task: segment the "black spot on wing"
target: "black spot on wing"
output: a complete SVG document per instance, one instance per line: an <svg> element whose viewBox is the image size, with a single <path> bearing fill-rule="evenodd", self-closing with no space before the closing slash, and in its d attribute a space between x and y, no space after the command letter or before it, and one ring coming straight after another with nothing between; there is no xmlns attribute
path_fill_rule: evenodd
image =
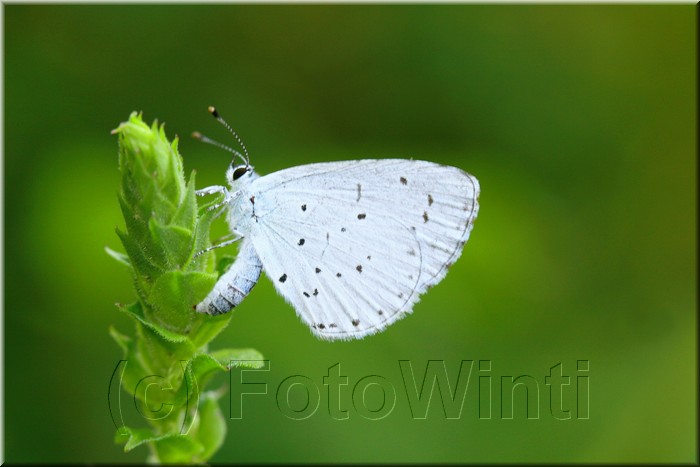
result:
<svg viewBox="0 0 700 467"><path fill-rule="evenodd" d="M362 273L363 267L362 269L362 265L358 265L357 264L356 269L359 273Z"/></svg>
<svg viewBox="0 0 700 467"><path fill-rule="evenodd" d="M352 320L352 322L353 326L358 327L360 323L359 319L356 319Z"/></svg>
<svg viewBox="0 0 700 467"><path fill-rule="evenodd" d="M357 218L360 220L362 220L366 218L366 214L365 213L361 213L357 215Z"/></svg>
<svg viewBox="0 0 700 467"><path fill-rule="evenodd" d="M428 216L427 212L424 211L423 215L424 223L427 223L429 219Z"/></svg>
<svg viewBox="0 0 700 467"><path fill-rule="evenodd" d="M301 204L301 209L302 211L306 211L307 207L306 203L305 205L304 203L302 206Z"/></svg>
<svg viewBox="0 0 700 467"><path fill-rule="evenodd" d="M407 179L404 177L400 177L400 183L404 185L408 184L407 183Z"/></svg>
<svg viewBox="0 0 700 467"><path fill-rule="evenodd" d="M429 193L428 196L428 205L430 206L432 205L434 201L431 195Z"/></svg>
<svg viewBox="0 0 700 467"><path fill-rule="evenodd" d="M315 271L317 274L321 272L321 269L317 267L316 266Z"/></svg>
<svg viewBox="0 0 700 467"><path fill-rule="evenodd" d="M302 239L299 239L298 245L301 246L305 244L305 239L301 238Z"/></svg>
<svg viewBox="0 0 700 467"><path fill-rule="evenodd" d="M287 279L287 275L285 274L284 274L279 278L279 282L284 283Z"/></svg>

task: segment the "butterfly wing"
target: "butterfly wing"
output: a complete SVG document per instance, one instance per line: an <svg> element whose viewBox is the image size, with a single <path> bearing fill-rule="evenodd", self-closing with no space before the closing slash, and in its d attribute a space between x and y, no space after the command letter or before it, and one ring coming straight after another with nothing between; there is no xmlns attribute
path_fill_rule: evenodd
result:
<svg viewBox="0 0 700 467"><path fill-rule="evenodd" d="M312 164L283 170L257 179L251 184L251 195L255 197L255 217L249 235L266 272L279 292L295 309L314 334L325 339L350 339L376 333L411 311L419 296L442 279L447 269L459 256L468 238L478 211L479 183L474 177L456 168L423 161L386 159Z"/></svg>

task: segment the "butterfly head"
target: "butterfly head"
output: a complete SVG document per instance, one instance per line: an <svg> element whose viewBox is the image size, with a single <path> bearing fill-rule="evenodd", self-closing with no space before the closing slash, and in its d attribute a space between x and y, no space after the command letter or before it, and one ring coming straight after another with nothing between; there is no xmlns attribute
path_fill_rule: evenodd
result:
<svg viewBox="0 0 700 467"><path fill-rule="evenodd" d="M226 177L228 182L231 187L234 187L234 185L239 185L249 181L253 178L254 172L253 167L247 164L240 164L236 165L234 160L229 166L226 173Z"/></svg>
<svg viewBox="0 0 700 467"><path fill-rule="evenodd" d="M223 149L233 154L234 158L229 167L226 173L226 177L229 184L232 188L248 182L253 178L258 176L254 174L253 167L249 164L250 159L247 149L238 135L224 119L219 114L215 107L211 106L208 109L212 116L227 129L235 138L243 150L243 155L238 151L211 139L196 131L191 135L196 139ZM235 164L237 158L241 160L244 164Z"/></svg>

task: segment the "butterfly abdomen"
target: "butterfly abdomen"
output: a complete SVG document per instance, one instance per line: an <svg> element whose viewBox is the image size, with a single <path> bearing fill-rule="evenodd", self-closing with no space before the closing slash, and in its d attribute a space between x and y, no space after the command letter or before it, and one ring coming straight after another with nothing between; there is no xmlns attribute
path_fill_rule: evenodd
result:
<svg viewBox="0 0 700 467"><path fill-rule="evenodd" d="M195 307L197 312L215 315L226 313L241 303L259 280L262 270L262 264L249 239L243 239L236 260L230 267L218 280L214 288L204 300Z"/></svg>

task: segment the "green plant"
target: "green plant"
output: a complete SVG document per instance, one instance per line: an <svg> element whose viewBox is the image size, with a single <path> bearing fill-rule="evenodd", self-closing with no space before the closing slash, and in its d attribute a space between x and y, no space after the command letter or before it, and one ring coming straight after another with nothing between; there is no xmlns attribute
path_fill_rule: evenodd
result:
<svg viewBox="0 0 700 467"><path fill-rule="evenodd" d="M135 320L135 334L127 337L111 327L110 334L124 352L125 365L121 377L122 388L133 397L149 427L118 427L116 440L125 443L125 452L144 444L150 448L149 462L201 463L210 458L223 443L226 427L217 400L223 391L203 391L215 373L229 370L231 365L258 367L263 357L255 349L227 349L208 351L208 343L229 323L231 314L214 317L197 313L192 309L212 289L218 277L214 253L208 253L195 257L195 253L209 246L209 229L215 213L196 203L194 171L186 183L177 139L170 143L162 126L155 122L149 127L136 112L113 132L119 137L119 167L122 176L119 199L126 229L116 231L127 254L108 249L108 253L131 270L138 300L130 305L117 305L119 309ZM145 390L150 383L156 383L159 390ZM231 263L228 257L221 265Z"/></svg>

